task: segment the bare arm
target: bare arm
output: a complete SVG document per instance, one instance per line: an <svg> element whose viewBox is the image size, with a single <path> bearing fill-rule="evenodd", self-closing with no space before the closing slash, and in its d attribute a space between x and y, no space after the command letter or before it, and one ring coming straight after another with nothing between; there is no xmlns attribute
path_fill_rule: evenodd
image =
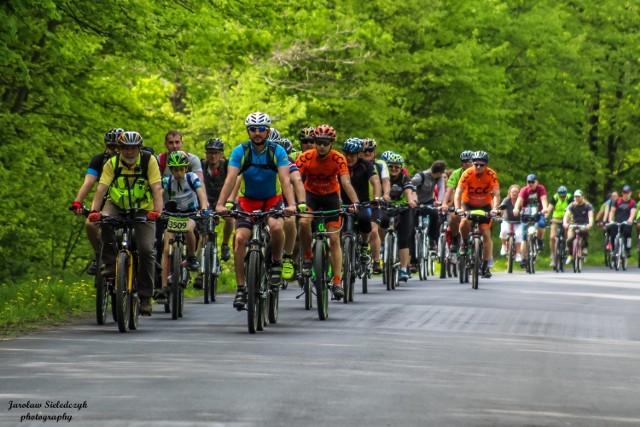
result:
<svg viewBox="0 0 640 427"><path fill-rule="evenodd" d="M463 188L459 186L458 186L455 191L454 200L454 205L456 209L457 210L461 209L461 199L463 191Z"/></svg>
<svg viewBox="0 0 640 427"><path fill-rule="evenodd" d="M102 201L104 198L108 189L108 186L104 184L100 183L99 183L95 193L93 201L91 207L90 211L98 211L102 205Z"/></svg>
<svg viewBox="0 0 640 427"><path fill-rule="evenodd" d="M221 214L227 214L226 209L224 206L232 192L234 188L237 184L237 179L239 175L239 168L231 166L228 166L227 172L227 176L224 184L219 196L216 207L216 211Z"/></svg>
<svg viewBox="0 0 640 427"><path fill-rule="evenodd" d="M283 194L288 206L292 207L296 206L294 194L293 187L290 180L290 168L288 164L278 168L278 174L280 181L281 187Z"/></svg>
<svg viewBox="0 0 640 427"><path fill-rule="evenodd" d="M154 211L158 212L162 212L163 208L163 190L161 182L157 182L150 185L150 189L152 193L153 202L154 206ZM206 201L206 195L205 198Z"/></svg>
<svg viewBox="0 0 640 427"><path fill-rule="evenodd" d="M90 174L86 174L84 181L77 194L74 200L81 203L86 197L97 180L96 176Z"/></svg>
<svg viewBox="0 0 640 427"><path fill-rule="evenodd" d="M386 178L382 179L382 188L383 196L382 196L387 203L391 200L390 195L390 191L391 187L389 178Z"/></svg>
<svg viewBox="0 0 640 427"><path fill-rule="evenodd" d="M373 188L374 199L375 198L380 198L382 195L382 190L379 176L376 174L377 175L373 175L370 179L370 182Z"/></svg>
<svg viewBox="0 0 640 427"><path fill-rule="evenodd" d="M303 182L302 183L301 175L299 171L290 172L290 180L293 186L297 202L306 202L306 195Z"/></svg>

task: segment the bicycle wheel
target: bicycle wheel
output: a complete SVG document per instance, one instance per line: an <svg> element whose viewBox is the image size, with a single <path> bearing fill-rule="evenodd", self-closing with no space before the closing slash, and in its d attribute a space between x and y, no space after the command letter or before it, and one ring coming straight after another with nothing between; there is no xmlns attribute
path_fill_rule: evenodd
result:
<svg viewBox="0 0 640 427"><path fill-rule="evenodd" d="M447 277L448 264L447 260L446 245L446 237L443 233L439 235L437 247L438 249L438 258L440 265L440 278L443 279Z"/></svg>
<svg viewBox="0 0 640 427"><path fill-rule="evenodd" d="M581 253L581 249L579 246L578 238L576 237L574 240L572 250L572 261L573 271L574 273L578 272L578 263L577 259L579 258L578 253Z"/></svg>
<svg viewBox="0 0 640 427"><path fill-rule="evenodd" d="M385 238L385 248L383 268L383 274L385 281L386 287L388 291L392 290L393 279L392 277L394 272L393 263L393 258L392 254L393 250L393 243L391 234L387 234Z"/></svg>
<svg viewBox="0 0 640 427"><path fill-rule="evenodd" d="M343 301L345 304L349 302L349 297L353 283L352 278L355 273L353 263L353 238L350 236L343 236L342 241L342 280L344 295Z"/></svg>
<svg viewBox="0 0 640 427"><path fill-rule="evenodd" d="M622 255L621 262L621 266L623 271L626 271L627 269L628 261L628 257L627 259L626 253L623 253ZM622 250L625 251L625 249Z"/></svg>
<svg viewBox="0 0 640 427"><path fill-rule="evenodd" d="M473 258L472 289L478 289L479 282L479 278L481 273L482 255L482 243L480 238L474 238Z"/></svg>
<svg viewBox="0 0 640 427"><path fill-rule="evenodd" d="M103 325L106 323L107 313L108 313L109 293L107 283L101 274L97 271L94 281L96 293L96 320L98 325Z"/></svg>
<svg viewBox="0 0 640 427"><path fill-rule="evenodd" d="M620 266L621 244L621 240L618 235L615 239L614 242L614 254L612 258L613 263L616 271L619 271Z"/></svg>
<svg viewBox="0 0 640 427"><path fill-rule="evenodd" d="M314 285L316 292L316 301L318 312L319 320L326 320L328 316L328 293L327 278L326 280L327 273L325 269L326 263L326 255L323 241L316 241L314 244L313 256L314 281Z"/></svg>
<svg viewBox="0 0 640 427"><path fill-rule="evenodd" d="M268 316L269 322L273 324L277 323L279 303L279 288L273 288L268 290Z"/></svg>
<svg viewBox="0 0 640 427"><path fill-rule="evenodd" d="M177 320L179 316L180 304L180 295L181 285L180 287L181 271L180 267L181 261L181 248L177 244L173 249L171 257L171 283L169 284L170 288L170 298L172 319Z"/></svg>
<svg viewBox="0 0 640 427"><path fill-rule="evenodd" d="M428 251L427 254L427 265L428 275L435 276L435 265L436 255L430 251Z"/></svg>
<svg viewBox="0 0 640 427"><path fill-rule="evenodd" d="M111 308L112 318L114 322L117 322L117 308L116 301L115 288L114 279L111 279L111 281L105 280L109 289L110 295L110 302Z"/></svg>
<svg viewBox="0 0 640 427"><path fill-rule="evenodd" d="M462 254L459 254L458 259L457 265L459 274L458 275L460 284L464 284L465 282L465 275L467 268L467 264L466 253Z"/></svg>
<svg viewBox="0 0 640 427"><path fill-rule="evenodd" d="M369 268L369 264L367 263L362 265L362 293L365 294L368 292L368 288Z"/></svg>
<svg viewBox="0 0 640 427"><path fill-rule="evenodd" d="M246 271L247 301L246 305L248 317L248 329L250 334L255 334L258 329L259 313L259 291L261 276L261 270L262 266L259 251L250 249Z"/></svg>
<svg viewBox="0 0 640 427"><path fill-rule="evenodd" d="M115 287L117 320L119 332L126 333L129 329L131 302L129 291L129 280L132 280L129 269L129 254L125 251L117 253L116 264Z"/></svg>
<svg viewBox="0 0 640 427"><path fill-rule="evenodd" d="M204 303L209 304L211 300L212 291L211 290L211 281L213 277L212 264L212 246L213 246L211 242L207 242L203 250L203 275L202 275L204 295Z"/></svg>
<svg viewBox="0 0 640 427"><path fill-rule="evenodd" d="M419 276L419 280L426 280L428 274L426 261L424 249L424 240L425 236L421 228L415 228L415 256L417 264Z"/></svg>
<svg viewBox="0 0 640 427"><path fill-rule="evenodd" d="M556 250L558 254L557 263L560 272L564 272L564 267L566 259L566 244L564 240L565 239L560 239L558 243L560 249L559 250L557 245Z"/></svg>
<svg viewBox="0 0 640 427"><path fill-rule="evenodd" d="M139 309L140 305L140 301L137 293L130 293L130 303L131 307L130 314L129 326L130 330L137 330L139 325L138 321L139 319L140 313Z"/></svg>
<svg viewBox="0 0 640 427"><path fill-rule="evenodd" d="M506 242L507 246L507 257L508 269L508 273L513 273L513 266L515 258L515 239L513 235L509 235Z"/></svg>

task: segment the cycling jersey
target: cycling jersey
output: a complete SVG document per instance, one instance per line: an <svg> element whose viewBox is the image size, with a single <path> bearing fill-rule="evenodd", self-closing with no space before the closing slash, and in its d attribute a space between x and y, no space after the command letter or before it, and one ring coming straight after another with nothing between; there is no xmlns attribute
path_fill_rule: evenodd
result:
<svg viewBox="0 0 640 427"><path fill-rule="evenodd" d="M90 161L87 170L86 174L95 176L98 180L100 178L104 165L108 159L113 156L107 155L105 151L104 153L94 156Z"/></svg>
<svg viewBox="0 0 640 427"><path fill-rule="evenodd" d="M401 173L396 177L391 177L391 187L390 196L391 200L403 203L407 202L406 196L404 192L408 189L415 191L415 187L412 183L410 178L406 175Z"/></svg>
<svg viewBox="0 0 640 427"><path fill-rule="evenodd" d="M377 175L372 164L361 159L358 159L354 166L349 168L351 184L355 191L360 202L369 202L369 197L370 177ZM351 204L352 202L343 189L341 189L341 197L344 204Z"/></svg>
<svg viewBox="0 0 640 427"><path fill-rule="evenodd" d="M573 201L572 194L568 193L564 199L560 198L559 194L556 193L552 199L553 208L552 219L562 220L564 216L567 206Z"/></svg>
<svg viewBox="0 0 640 427"><path fill-rule="evenodd" d="M185 152L189 160L189 171L196 173L203 172L202 165L200 159L195 154ZM166 159L169 153L162 153L156 157L160 166L164 157L164 161L165 167L161 172L162 176L167 176L171 175L171 172L169 166L166 166Z"/></svg>
<svg viewBox="0 0 640 427"><path fill-rule="evenodd" d="M208 160L202 159L201 163L203 171L204 184L206 191L209 204L212 207L216 205L218 198L227 176L227 159L221 159L218 167L214 170L210 169Z"/></svg>
<svg viewBox="0 0 640 427"><path fill-rule="evenodd" d="M149 185L162 182L159 167L155 156L150 156L146 171L147 180L144 179L140 170L141 154L138 158L136 162L131 168L124 164L121 159L114 159L105 163L103 169L100 179L100 183L109 187L109 197L116 206L122 209L133 207L151 211L154 207ZM114 179L116 167L120 169L120 173L117 179ZM129 206L130 193L134 206ZM114 166L115 160L118 160L118 165Z"/></svg>
<svg viewBox="0 0 640 427"><path fill-rule="evenodd" d="M473 208L480 208L490 206L492 202L492 191L499 188L499 184L497 174L491 169L486 166L483 174L476 174L475 168L470 168L463 172L458 183L457 187L462 188L462 196L461 201L466 205Z"/></svg>
<svg viewBox="0 0 640 427"><path fill-rule="evenodd" d="M182 212L193 211L199 209L199 202L196 191L194 189L202 188L202 184L196 174L192 172L187 172L181 180L176 179L174 176L162 178L162 184L163 188L169 196L169 199L175 201L177 204L177 211Z"/></svg>
<svg viewBox="0 0 640 427"><path fill-rule="evenodd" d="M631 213L631 210L637 208L636 202L632 199L624 201L623 197L619 197L615 204L612 206L616 208L614 219L615 222L623 222L628 221Z"/></svg>
<svg viewBox="0 0 640 427"><path fill-rule="evenodd" d="M260 200L267 199L282 193L280 183L277 172L267 167L267 155L269 155L269 148L265 146L264 150L259 155L256 150L253 143L251 143L251 166L242 173L242 183L239 195L253 199ZM244 150L243 143L234 148L230 155L229 166L235 167L241 169L243 164ZM272 144L275 145L274 152L274 162L278 168L289 165L289 161L285 150L277 144Z"/></svg>
<svg viewBox="0 0 640 427"><path fill-rule="evenodd" d="M316 149L305 151L296 161L301 174L305 177L304 186L306 191L318 195L326 195L340 192L340 187L337 176L348 175L349 171L345 157L337 151L332 149L325 157L319 157Z"/></svg>
<svg viewBox="0 0 640 427"><path fill-rule="evenodd" d="M463 172L465 171L465 169L461 167L461 168L454 170L448 180L446 184L447 189L448 188L456 188Z"/></svg>

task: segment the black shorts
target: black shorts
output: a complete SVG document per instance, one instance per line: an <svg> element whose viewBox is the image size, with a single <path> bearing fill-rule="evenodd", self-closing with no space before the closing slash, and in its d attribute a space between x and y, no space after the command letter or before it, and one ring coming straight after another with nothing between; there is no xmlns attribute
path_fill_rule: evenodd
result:
<svg viewBox="0 0 640 427"><path fill-rule="evenodd" d="M334 193L326 195L319 195L308 192L306 194L306 203L310 211L314 212L323 211L330 211L339 210L341 207L341 200L338 193ZM335 215L325 216L325 224L336 223L339 228L341 218L337 212Z"/></svg>

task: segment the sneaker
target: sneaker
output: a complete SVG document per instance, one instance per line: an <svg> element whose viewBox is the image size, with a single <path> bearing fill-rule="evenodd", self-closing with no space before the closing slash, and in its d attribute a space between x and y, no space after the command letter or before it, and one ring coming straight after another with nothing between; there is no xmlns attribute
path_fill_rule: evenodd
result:
<svg viewBox="0 0 640 427"><path fill-rule="evenodd" d="M102 276L107 278L111 278L115 277L115 265L109 265L103 264L101 268L101 274Z"/></svg>
<svg viewBox="0 0 640 427"><path fill-rule="evenodd" d="M312 274L312 259L304 259L302 265L302 273L306 276L311 276Z"/></svg>
<svg viewBox="0 0 640 427"><path fill-rule="evenodd" d="M360 259L361 263L366 264L371 258L371 253L370 246L368 245L362 245L361 250Z"/></svg>
<svg viewBox="0 0 640 427"><path fill-rule="evenodd" d="M568 265L572 263L573 259L571 255L569 255L566 260L565 264Z"/></svg>
<svg viewBox="0 0 640 427"><path fill-rule="evenodd" d="M242 287L238 287L235 298L233 302L233 307L237 309L237 310L241 310L245 308L247 297L247 290L246 286L240 286Z"/></svg>
<svg viewBox="0 0 640 427"><path fill-rule="evenodd" d="M292 279L295 275L295 268L292 257L290 256L285 255L283 258L282 263L282 278L286 280L288 280Z"/></svg>
<svg viewBox="0 0 640 427"><path fill-rule="evenodd" d="M537 239L537 246L538 252L542 252L544 249L544 244L543 240L539 239Z"/></svg>
<svg viewBox="0 0 640 427"><path fill-rule="evenodd" d="M467 250L467 249L466 245L460 245L458 252L461 256L462 255L466 254Z"/></svg>
<svg viewBox="0 0 640 427"><path fill-rule="evenodd" d="M453 264L457 264L457 252L452 251L449 255L449 262Z"/></svg>
<svg viewBox="0 0 640 427"><path fill-rule="evenodd" d="M400 274L399 280L405 282L407 282L410 277L408 270L404 269L401 269Z"/></svg>
<svg viewBox="0 0 640 427"><path fill-rule="evenodd" d="M196 256L190 256L188 257L187 258L187 268L192 271L196 271L199 270L200 266L198 259Z"/></svg>
<svg viewBox="0 0 640 427"><path fill-rule="evenodd" d="M488 278L487 279L492 277L492 275L489 269L489 267L486 267L482 269L481 277L486 278Z"/></svg>
<svg viewBox="0 0 640 427"><path fill-rule="evenodd" d="M224 261L228 261L231 257L230 253L230 249L228 245L226 244L222 244L221 247L221 260Z"/></svg>
<svg viewBox="0 0 640 427"><path fill-rule="evenodd" d="M501 257L502 256L506 256L507 250L507 249L506 245L502 245L500 252Z"/></svg>
<svg viewBox="0 0 640 427"><path fill-rule="evenodd" d="M203 288L203 277L202 273L199 273L196 277L193 285L194 289L202 290Z"/></svg>
<svg viewBox="0 0 640 427"><path fill-rule="evenodd" d="M493 268L494 266L494 260L492 256L488 262L488 266L489 268Z"/></svg>
<svg viewBox="0 0 640 427"><path fill-rule="evenodd" d="M608 241L605 247L606 250L609 251L612 249L612 244L609 242Z"/></svg>
<svg viewBox="0 0 640 427"><path fill-rule="evenodd" d="M522 259L520 264L521 268L527 268L528 264L528 263L527 259Z"/></svg>
<svg viewBox="0 0 640 427"><path fill-rule="evenodd" d="M382 263L381 261L375 262L374 260L373 273L373 274L380 275L378 274L383 274L383 270Z"/></svg>
<svg viewBox="0 0 640 427"><path fill-rule="evenodd" d="M155 289L153 298L155 299L158 304L167 304L168 302L169 295L170 291L170 287L167 287L163 288Z"/></svg>
<svg viewBox="0 0 640 427"><path fill-rule="evenodd" d="M96 275L98 268L96 259L93 259L89 265L87 269L87 274L90 275Z"/></svg>
<svg viewBox="0 0 640 427"><path fill-rule="evenodd" d="M551 268L555 267L555 263L554 259L550 259L549 267L553 267Z"/></svg>
<svg viewBox="0 0 640 427"><path fill-rule="evenodd" d="M522 255L519 253L517 253L515 257L515 261L518 262L522 262Z"/></svg>
<svg viewBox="0 0 640 427"><path fill-rule="evenodd" d="M140 300L140 314L143 316L151 316L152 312L153 308L152 310L151 299L148 297L141 297Z"/></svg>
<svg viewBox="0 0 640 427"><path fill-rule="evenodd" d="M270 273L270 284L271 288L275 289L279 289L282 281L283 267L282 262L272 262Z"/></svg>
<svg viewBox="0 0 640 427"><path fill-rule="evenodd" d="M332 291L335 298L339 300L343 298L344 296L344 291L342 287L342 286L335 284L332 287Z"/></svg>

